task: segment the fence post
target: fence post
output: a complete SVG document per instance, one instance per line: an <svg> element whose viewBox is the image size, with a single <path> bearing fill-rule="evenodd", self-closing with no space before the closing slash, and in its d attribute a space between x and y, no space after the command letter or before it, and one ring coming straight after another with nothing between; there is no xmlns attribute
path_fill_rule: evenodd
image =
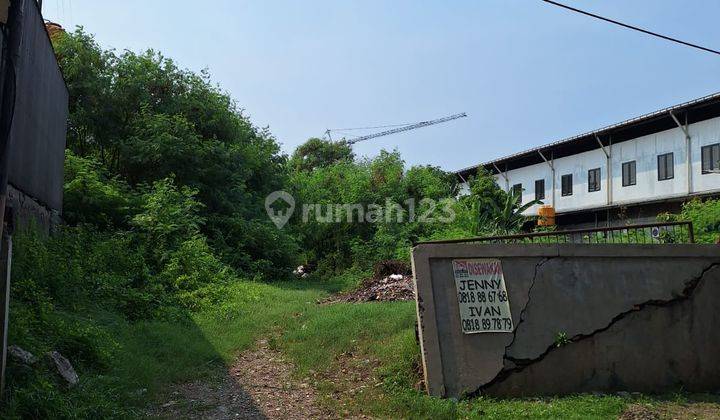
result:
<svg viewBox="0 0 720 420"><path fill-rule="evenodd" d="M0 316L0 343L1 347L0 360L0 397L3 394L5 386L5 374L7 354L8 321L9 315L10 293L11 268L12 260L12 236L7 233L3 235L0 245L0 252L3 252L0 256Z"/></svg>

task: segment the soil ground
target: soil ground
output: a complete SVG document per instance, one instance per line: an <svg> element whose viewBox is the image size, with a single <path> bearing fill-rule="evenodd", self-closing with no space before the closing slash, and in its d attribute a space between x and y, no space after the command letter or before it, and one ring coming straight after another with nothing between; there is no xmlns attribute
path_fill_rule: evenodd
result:
<svg viewBox="0 0 720 420"><path fill-rule="evenodd" d="M377 367L377 361L349 353L342 354L336 361L337 368L324 374L311 373L310 378L300 379L293 376L294 367L281 353L270 346L267 340L260 340L254 348L241 354L224 376L176 385L168 393L165 401L147 413L151 417L174 419L312 419L347 418L351 416L343 401L350 400L361 402L365 393L372 394L377 382L374 372ZM620 420L709 419L720 419L720 404L716 401L652 401L631 403L619 417ZM330 392L320 393L318 387Z"/></svg>
<svg viewBox="0 0 720 420"><path fill-rule="evenodd" d="M328 411L319 407L316 389L308 383L292 378L293 365L285 360L280 352L269 348L267 340L261 340L254 349L242 353L223 377L177 385L169 393L168 401L148 413L152 417L168 418L233 419L312 419L335 418Z"/></svg>
<svg viewBox="0 0 720 420"><path fill-rule="evenodd" d="M294 366L278 351L273 349L266 340L260 340L254 348L240 354L226 375L174 386L168 393L167 400L147 413L150 417L174 419L322 419L351 417L343 401L349 399L359 402L366 391L371 394L377 379L374 374L378 362L349 353L342 354L336 361L337 369L322 375L314 373L303 380L293 377ZM619 417L620 420L709 419L720 419L720 405L715 401L652 401L631 403ZM325 396L317 388L326 389ZM356 418L369 418L364 415Z"/></svg>

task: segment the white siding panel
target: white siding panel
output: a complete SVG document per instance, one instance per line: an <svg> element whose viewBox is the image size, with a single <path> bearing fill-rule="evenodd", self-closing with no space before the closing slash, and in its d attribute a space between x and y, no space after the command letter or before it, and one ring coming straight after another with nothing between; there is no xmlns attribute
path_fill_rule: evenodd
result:
<svg viewBox="0 0 720 420"><path fill-rule="evenodd" d="M623 153L621 160L613 159L613 204L633 203L650 200L657 198L670 197L687 194L687 172L685 168L686 150L684 135L679 128L641 137L619 144L623 149L627 145L628 153ZM674 178L668 180L658 181L657 155L673 152L674 170ZM622 187L622 163L636 160L636 185ZM634 149L634 154L629 151Z"/></svg>
<svg viewBox="0 0 720 420"><path fill-rule="evenodd" d="M598 207L607 204L607 187L606 182L607 176L606 159L605 155L601 149L594 150L554 160L554 164L556 171L556 211L570 211ZM588 170L596 168L601 168L601 182L600 191L588 192ZM573 195L563 197L561 193L561 176L572 173L573 177Z"/></svg>
<svg viewBox="0 0 720 420"><path fill-rule="evenodd" d="M669 130L618 143L611 147L612 187L612 204L629 204L688 195L688 185L686 159L687 146L684 133L678 128ZM608 204L607 187L608 170L606 157L602 150L598 149L554 160L555 174L555 208L558 213L603 207ZM715 118L690 125L692 170L692 193L699 193L720 191L720 174L701 174L700 150L702 146L720 143L720 118ZM553 204L553 184L551 168L545 162L508 171L509 183L500 175L495 176L497 183L504 190L520 182L523 186L523 203L533 200L535 196L534 186L535 180L544 179L546 190L544 204ZM658 154L673 153L674 175L672 179L658 181ZM622 187L622 163L636 160L636 185ZM601 167L601 191L588 192L588 170ZM573 195L564 197L561 194L561 177L566 174L573 174ZM537 206L533 206L526 214L537 214Z"/></svg>
<svg viewBox="0 0 720 420"><path fill-rule="evenodd" d="M691 125L689 130L692 138L693 184L693 192L711 191L720 189L720 174L701 174L701 147L703 146L720 143L720 118L716 118Z"/></svg>

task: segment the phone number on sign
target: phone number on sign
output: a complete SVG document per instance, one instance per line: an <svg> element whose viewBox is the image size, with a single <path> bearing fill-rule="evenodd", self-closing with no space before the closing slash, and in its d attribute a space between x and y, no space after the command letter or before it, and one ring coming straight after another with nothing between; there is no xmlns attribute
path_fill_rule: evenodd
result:
<svg viewBox="0 0 720 420"><path fill-rule="evenodd" d="M513 326L511 318L507 317L502 318L463 319L462 322L463 331L485 331L496 330L503 331L512 330Z"/></svg>
<svg viewBox="0 0 720 420"><path fill-rule="evenodd" d="M507 292L503 290L499 291L481 292L459 292L458 297L459 303L482 303L487 302L491 303L500 302L506 302L508 299Z"/></svg>

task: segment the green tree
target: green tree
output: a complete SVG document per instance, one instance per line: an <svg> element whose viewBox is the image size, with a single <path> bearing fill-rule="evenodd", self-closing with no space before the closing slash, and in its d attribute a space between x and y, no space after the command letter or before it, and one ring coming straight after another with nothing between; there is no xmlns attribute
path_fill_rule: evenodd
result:
<svg viewBox="0 0 720 420"><path fill-rule="evenodd" d="M378 260L394 258L408 258L412 242L430 237L447 228L453 221L445 219L447 207L454 211L455 200L453 196L455 185L454 176L432 166L415 166L408 169L397 151L381 151L376 157L352 160L344 159L315 168L311 171L301 169L291 172L290 185L298 209L311 205L306 213L306 221L302 220L302 211L296 211L297 216L292 219L291 228L293 233L299 240L304 253L303 259L307 262L317 263L321 269L332 271L342 270L352 266L362 269L370 268Z"/></svg>
<svg viewBox="0 0 720 420"><path fill-rule="evenodd" d="M473 199L478 202L480 209L486 209L491 208L494 204L498 205L505 202L507 195L498 185L494 177L487 169L480 167L476 176L470 178L468 182L469 183L470 195Z"/></svg>
<svg viewBox="0 0 720 420"><path fill-rule="evenodd" d="M153 50L137 53L126 51L120 54L102 48L81 28L55 39L55 49L70 92L70 127L67 144L75 156L99 163L105 178L129 186L130 196L142 194L144 186L172 177L179 191L186 187L196 192L194 198L202 204L197 213L205 222L200 227L210 246L223 260L254 276L258 267L272 267L275 273L289 271L294 262L291 253L295 246L293 238L282 232L277 232L265 214L264 199L270 192L284 188L288 178L286 157L280 153L280 147L269 131L253 126L229 95L212 84L207 70L197 74L178 68L174 62ZM129 208L126 213L131 216L142 210Z"/></svg>
<svg viewBox="0 0 720 420"><path fill-rule="evenodd" d="M497 216L498 212L496 209L504 207L507 199L508 194L501 189L497 184L493 175L485 169L480 167L476 175L468 178L469 194L460 197L458 201L458 220L457 225L461 232L468 232L474 236L478 236L486 234L491 234L494 229L493 221Z"/></svg>
<svg viewBox="0 0 720 420"><path fill-rule="evenodd" d="M83 157L90 155L97 155L103 165L109 156L107 150L112 148L111 142L119 125L118 119L114 117L117 113L113 92L114 65L117 60L113 52L102 50L91 35L87 34L81 26L73 34L64 33L54 40L54 48L70 94L69 101L70 110L67 139L67 147L77 155Z"/></svg>
<svg viewBox="0 0 720 420"><path fill-rule="evenodd" d="M317 138L311 138L296 149L290 160L290 167L296 171L307 171L322 167L326 167L334 163L341 161L352 161L355 156L350 145L345 142L339 142L329 141Z"/></svg>

